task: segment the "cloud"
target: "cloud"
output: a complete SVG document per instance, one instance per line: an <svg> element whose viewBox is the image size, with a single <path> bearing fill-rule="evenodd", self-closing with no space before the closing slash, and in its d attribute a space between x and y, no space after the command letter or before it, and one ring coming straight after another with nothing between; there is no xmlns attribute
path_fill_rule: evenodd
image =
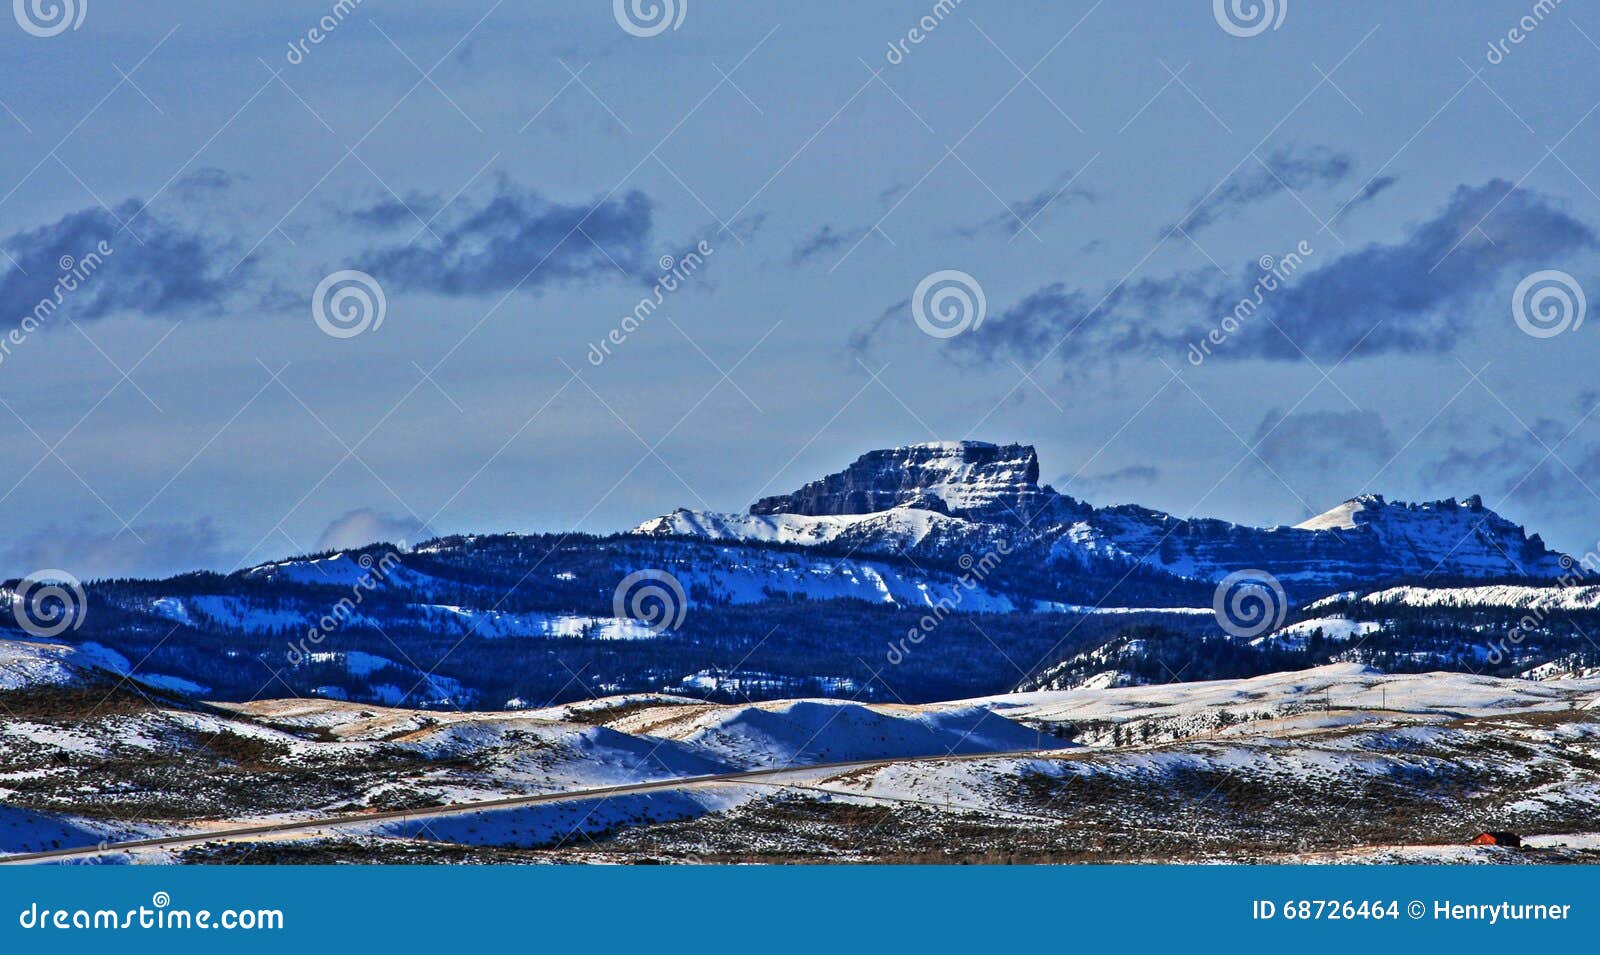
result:
<svg viewBox="0 0 1600 955"><path fill-rule="evenodd" d="M357 508L335 518L320 535L317 546L319 550L341 550L357 548L377 542L412 545L435 536L421 522L413 518L383 514L370 508Z"/></svg>
<svg viewBox="0 0 1600 955"><path fill-rule="evenodd" d="M187 174L175 181L171 188L173 194L183 199L192 201L206 198L229 190L248 178L214 167L202 167Z"/></svg>
<svg viewBox="0 0 1600 955"><path fill-rule="evenodd" d="M1346 178L1354 168L1350 155L1316 147L1299 152L1287 147L1273 152L1260 161L1244 165L1211 194L1196 201L1191 210L1177 225L1191 234L1234 215L1243 209L1292 189L1296 192L1315 187L1332 185Z"/></svg>
<svg viewBox="0 0 1600 955"><path fill-rule="evenodd" d="M238 286L247 269L232 277L231 244L173 219L146 211L138 199L129 199L111 211L97 206L70 213L53 222L7 236L0 244L12 261L0 281L0 321L11 322L29 314L46 323L57 315L88 322L123 313L165 318L219 306Z"/></svg>
<svg viewBox="0 0 1600 955"><path fill-rule="evenodd" d="M1096 195L1085 187L1071 185L1076 173L1061 178L1061 184L1041 191L1023 199L1008 204L1009 208L987 219L976 225L958 228L956 233L967 238L973 238L987 232L998 232L1012 236L1032 227L1050 207L1062 207L1078 201L1094 202Z"/></svg>
<svg viewBox="0 0 1600 955"><path fill-rule="evenodd" d="M1565 496L1570 502L1586 503L1591 499L1581 483L1568 472L1562 461L1569 462L1578 475L1592 475L1600 465L1600 445L1584 449L1572 443L1563 443L1570 428L1553 418L1539 417L1529 423L1532 433L1520 426L1478 426L1476 435L1457 435L1448 451L1421 469L1422 479L1441 487L1475 492L1485 490L1537 500L1548 507ZM1486 439L1469 445L1470 436ZM1555 449L1556 455L1550 455L1547 449Z"/></svg>
<svg viewBox="0 0 1600 955"><path fill-rule="evenodd" d="M1482 308L1511 269L1543 268L1598 246L1594 230L1537 195L1497 179L1481 187L1458 187L1441 213L1414 228L1404 241L1393 244L1376 244L1338 258L1327 266L1295 278L1272 302L1271 312L1284 333L1314 357L1339 358L1380 322L1384 323L1366 340L1367 352L1441 353L1449 350L1467 325L1491 311L1498 317L1506 310ZM1260 357L1295 358L1299 352L1280 335L1254 335Z"/></svg>
<svg viewBox="0 0 1600 955"><path fill-rule="evenodd" d="M1158 467L1140 464L1131 465L1092 475L1064 475L1054 483L1065 493L1094 493L1120 495L1128 485L1150 485L1160 479L1161 472Z"/></svg>
<svg viewBox="0 0 1600 955"><path fill-rule="evenodd" d="M848 229L842 232L836 231L830 225L824 225L821 229L809 236L793 249L790 258L791 264L800 265L818 256L854 245L869 233L870 228Z"/></svg>
<svg viewBox="0 0 1600 955"><path fill-rule="evenodd" d="M1538 194L1495 179L1481 186L1459 186L1434 216L1414 225L1399 242L1373 244L1324 261L1325 251L1312 248L1291 271L1288 255L1278 257L1272 290L1259 284L1270 274L1252 261L1227 280L1206 269L1128 282L1097 296L1058 282L1035 291L952 343L971 358L988 359L1004 354L1038 357L1049 351L1070 366L1085 360L1098 364L1116 357L1143 353L1176 362L1227 320L1238 322L1203 360L1338 360L1355 351L1359 356L1448 353L1469 329L1506 313L1505 284L1530 270L1567 262L1600 246L1594 230Z"/></svg>
<svg viewBox="0 0 1600 955"><path fill-rule="evenodd" d="M385 231L408 225L416 232L445 204L443 198L437 194L413 192L404 197L386 194L366 205L340 210L341 218L376 231Z"/></svg>
<svg viewBox="0 0 1600 955"><path fill-rule="evenodd" d="M847 346L851 355L859 359L866 356L870 352L872 344L884 331L886 325L898 317L910 316L911 299L906 298L888 307L868 323L851 334Z"/></svg>
<svg viewBox="0 0 1600 955"><path fill-rule="evenodd" d="M1098 297L1058 281L1034 291L1010 307L990 316L983 325L952 340L954 354L982 362L1008 355L1036 362L1050 356L1072 363L1087 355L1114 357L1136 354L1169 355L1176 362L1187 346L1179 308L1193 309L1212 294L1215 283L1209 272L1197 271L1167 277L1127 281Z"/></svg>
<svg viewBox="0 0 1600 955"><path fill-rule="evenodd" d="M1353 197L1342 206L1329 222L1336 222L1353 211L1370 203L1395 184L1398 180L1392 176L1380 176L1371 180Z"/></svg>
<svg viewBox="0 0 1600 955"><path fill-rule="evenodd" d="M10 579L46 569L62 569L81 579L160 576L225 566L234 555L223 554L221 536L208 518L189 522L142 525L136 528L138 537L126 530L119 533L91 527L48 528L25 536L12 538L4 547L0 577Z"/></svg>
<svg viewBox="0 0 1600 955"><path fill-rule="evenodd" d="M1381 465L1394 454L1395 447L1392 435L1380 416L1375 411L1316 411L1296 412L1286 416L1277 408L1265 414L1250 441L1260 458L1275 470L1306 473L1350 475L1351 458L1359 458Z"/></svg>
<svg viewBox="0 0 1600 955"><path fill-rule="evenodd" d="M454 296L491 294L519 287L536 288L568 280L622 273L631 279L642 279L655 263L647 255L646 242L652 228L653 204L644 193L635 191L590 203L562 204L502 179L490 196L459 198L435 217L430 230L413 243L375 248L365 257L365 269L387 283ZM382 203L353 214L396 224L410 214Z"/></svg>

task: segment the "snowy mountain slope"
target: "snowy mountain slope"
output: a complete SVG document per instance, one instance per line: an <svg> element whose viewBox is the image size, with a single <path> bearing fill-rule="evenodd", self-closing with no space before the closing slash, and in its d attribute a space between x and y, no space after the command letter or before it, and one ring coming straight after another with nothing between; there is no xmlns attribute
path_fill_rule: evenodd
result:
<svg viewBox="0 0 1600 955"><path fill-rule="evenodd" d="M1600 609L1600 585L1538 587L1521 585L1487 585L1489 586L1438 588L1412 587L1391 588L1356 597L1363 604L1377 606L1389 605L1420 608L1491 607L1501 607L1543 612L1558 611L1590 611ZM1313 603L1308 610L1356 596L1341 594Z"/></svg>
<svg viewBox="0 0 1600 955"><path fill-rule="evenodd" d="M77 685L85 683L84 656L75 648L60 644L0 639L0 691L13 690L39 686L64 686Z"/></svg>
<svg viewBox="0 0 1600 955"><path fill-rule="evenodd" d="M979 707L942 709L932 712L911 708L871 707L839 701L802 701L697 711L678 721L652 724L648 735L681 740L746 766L803 765L820 762L841 762L887 755L901 757L1011 750L1040 746L1038 733L993 714L990 709Z"/></svg>
<svg viewBox="0 0 1600 955"><path fill-rule="evenodd" d="M872 543L879 552L892 543L901 549L916 549L944 542L967 543L988 534L992 540L1006 540L1009 534L967 519L913 507L899 507L887 511L856 515L748 514L708 512L681 509L638 525L631 533L646 535L698 537L721 541L753 541L801 545Z"/></svg>

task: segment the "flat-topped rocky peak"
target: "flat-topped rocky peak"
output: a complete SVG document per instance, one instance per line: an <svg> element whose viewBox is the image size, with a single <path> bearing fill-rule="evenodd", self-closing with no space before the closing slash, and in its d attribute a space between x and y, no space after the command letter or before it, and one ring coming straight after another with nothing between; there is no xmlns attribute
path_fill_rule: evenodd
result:
<svg viewBox="0 0 1600 955"><path fill-rule="evenodd" d="M870 514L900 507L914 507L977 520L1025 520L1058 497L1052 489L1040 487L1037 455L1033 446L970 441L925 443L868 452L843 470L811 482L793 493L763 498L749 508L753 515L794 514L810 516Z"/></svg>

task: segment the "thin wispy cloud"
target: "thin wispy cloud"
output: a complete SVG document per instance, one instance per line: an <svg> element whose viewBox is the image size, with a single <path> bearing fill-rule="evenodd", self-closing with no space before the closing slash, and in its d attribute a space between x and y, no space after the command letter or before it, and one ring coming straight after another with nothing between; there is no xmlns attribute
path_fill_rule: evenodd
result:
<svg viewBox="0 0 1600 955"><path fill-rule="evenodd" d="M1209 195L1196 200L1191 210L1176 226L1192 234L1238 214L1246 208L1293 190L1297 191L1334 185L1346 179L1353 171L1354 161L1348 154L1317 147L1296 150L1286 146L1268 154L1257 161L1247 161L1221 186Z"/></svg>

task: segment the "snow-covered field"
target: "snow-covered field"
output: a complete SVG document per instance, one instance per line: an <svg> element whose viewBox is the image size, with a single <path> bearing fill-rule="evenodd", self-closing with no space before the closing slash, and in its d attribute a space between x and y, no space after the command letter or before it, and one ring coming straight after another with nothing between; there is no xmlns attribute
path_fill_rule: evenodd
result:
<svg viewBox="0 0 1600 955"><path fill-rule="evenodd" d="M1024 693L914 707L811 699L725 706L651 693L501 713L416 711L322 700L280 700L191 709L114 688L114 673L53 645L2 643L7 713L0 725L0 854L87 846L90 858L126 861L228 861L237 853L290 861L629 861L988 861L1594 861L1600 853L1592 822L1600 811L1600 679L1525 681L1442 673L1388 675L1350 664L1234 681ZM206 843L101 854L99 843L203 833ZM1472 834L1485 829L1531 832L1527 851L1464 846ZM281 836L224 837L225 830L269 821L297 827ZM457 811L488 800L552 797L550 801ZM89 686L106 689L104 704L90 705L71 692ZM362 814L401 809L406 817L363 821ZM595 796L584 792L618 785L628 791Z"/></svg>

